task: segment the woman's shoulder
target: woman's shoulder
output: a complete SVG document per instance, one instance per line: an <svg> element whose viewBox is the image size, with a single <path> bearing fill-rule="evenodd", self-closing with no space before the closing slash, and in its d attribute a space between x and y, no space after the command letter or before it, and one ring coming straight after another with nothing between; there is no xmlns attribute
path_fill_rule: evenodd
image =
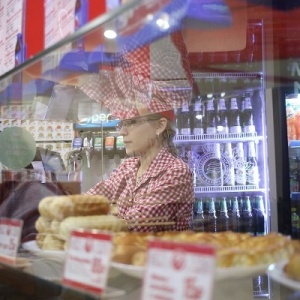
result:
<svg viewBox="0 0 300 300"><path fill-rule="evenodd" d="M183 171L184 172L189 172L191 171L189 165L181 159L181 158L170 153L169 152L166 156L166 166L168 169L170 168L174 170L174 169L178 169Z"/></svg>

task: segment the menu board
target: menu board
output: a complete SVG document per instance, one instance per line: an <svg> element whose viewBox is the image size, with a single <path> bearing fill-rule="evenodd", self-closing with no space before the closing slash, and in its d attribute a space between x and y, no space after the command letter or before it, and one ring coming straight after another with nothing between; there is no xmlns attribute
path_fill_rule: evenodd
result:
<svg viewBox="0 0 300 300"><path fill-rule="evenodd" d="M71 34L75 32L75 8L76 0L44 0L44 50ZM56 67L59 63L61 56L65 53L71 50L71 45L66 45L61 47L55 56L52 55L43 59L43 71L51 70Z"/></svg>
<svg viewBox="0 0 300 300"><path fill-rule="evenodd" d="M44 0L45 18L45 26L44 45L44 49L49 47L60 40L73 33L75 28L75 19L74 12L76 0Z"/></svg>
<svg viewBox="0 0 300 300"><path fill-rule="evenodd" d="M20 34L24 31L22 29L23 19L23 14L24 0L11 0L9 1L0 1L0 75L2 75L15 67L16 63L16 53L18 34Z"/></svg>

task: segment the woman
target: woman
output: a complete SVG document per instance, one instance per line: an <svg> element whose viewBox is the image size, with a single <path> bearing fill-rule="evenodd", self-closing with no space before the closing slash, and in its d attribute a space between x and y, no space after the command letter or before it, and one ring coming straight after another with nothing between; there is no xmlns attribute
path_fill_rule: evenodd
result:
<svg viewBox="0 0 300 300"><path fill-rule="evenodd" d="M158 113L141 115L133 118L122 120L117 127L124 139L127 155L132 156L127 159L112 173L108 179L99 183L87 192L89 194L102 194L117 203L118 212L118 216L128 221L129 229L133 231L145 232L150 231L155 232L159 231L174 230L178 231L190 229L194 196L192 175L188 166L180 159L176 157L176 150L173 143L173 138L175 134L174 121L175 117L174 112L171 110Z"/></svg>

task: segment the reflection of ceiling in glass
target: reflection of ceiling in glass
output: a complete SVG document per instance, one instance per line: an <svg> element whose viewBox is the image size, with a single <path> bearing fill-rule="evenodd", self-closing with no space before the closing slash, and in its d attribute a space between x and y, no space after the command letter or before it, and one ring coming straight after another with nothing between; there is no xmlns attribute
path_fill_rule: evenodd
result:
<svg viewBox="0 0 300 300"><path fill-rule="evenodd" d="M102 74L108 87L115 95L114 99L126 98L135 101L153 93L158 85L163 92L171 92L185 91L191 88L189 74L180 56L175 56L183 50L175 43L177 52L161 46L159 51L154 51L155 46L167 38L171 40L174 33L181 30L185 39L188 54L187 58L193 72L203 71L203 60L209 71L249 71L249 66L255 68L254 60L259 63L258 68L261 69L262 62L281 62L288 58L298 58L300 51L300 10L298 1L280 1L273 5L274 1L244 0L154 0L150 1L135 1L110 13L107 18L99 17L73 34L39 55L35 56L4 76L0 77L0 103L5 104L18 100L20 92L23 100L32 99L32 95L51 95L53 86L57 82L67 85L83 85L91 74ZM76 40L85 41L85 49L80 51L73 47L71 51L65 46L76 45ZM139 59L139 52L147 52L147 69ZM267 78L271 81L280 81L280 75L289 78L289 74L276 74ZM129 93L127 87L139 82L139 88ZM124 92L113 78L117 78L126 87ZM45 67L45 60L54 62ZM104 32L114 34L106 38ZM22 85L18 83L18 78L22 78ZM251 40L256 48L251 49ZM238 69L233 65L239 63Z"/></svg>

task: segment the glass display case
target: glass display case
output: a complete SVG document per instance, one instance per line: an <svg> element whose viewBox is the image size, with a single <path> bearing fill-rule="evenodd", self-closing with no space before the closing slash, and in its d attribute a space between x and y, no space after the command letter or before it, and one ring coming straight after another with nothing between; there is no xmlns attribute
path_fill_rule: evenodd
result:
<svg viewBox="0 0 300 300"><path fill-rule="evenodd" d="M47 197L84 194L99 182L108 178L128 157L126 149L130 144L116 127L124 128L133 125L136 117L149 117L169 111L174 111L175 134L174 139L176 153L190 168L193 178L193 203L191 210L193 232L221 232L228 231L256 236L264 236L278 229L271 226L271 217L276 223L277 211L272 209L272 175L269 167L273 164L269 141L273 126L268 117L268 88L273 84L268 81L272 72L269 59L275 51L270 43L270 25L273 21L272 8L243 2L217 0L205 1L160 1L132 0L91 21L60 41L20 64L0 77L0 161L1 165L0 218L21 219L23 223L17 264L13 265L2 263L0 279L0 296L6 299L99 299L99 296L76 289L72 289L62 283L67 243L56 238L51 242L55 245L44 249L46 235L55 236L62 219L49 217L46 223L41 222L41 200ZM285 299L292 291L270 280L265 269L217 273L214 299L224 299L224 292L228 293L228 299L252 299L257 296L272 299ZM140 269L115 265L109 270L107 285L100 299L140 299L142 284ZM228 225L223 217L224 210L231 222L235 201L241 213L239 226ZM212 211L218 222L212 220ZM254 7L261 12L258 17ZM50 226L45 232L42 226Z"/></svg>

